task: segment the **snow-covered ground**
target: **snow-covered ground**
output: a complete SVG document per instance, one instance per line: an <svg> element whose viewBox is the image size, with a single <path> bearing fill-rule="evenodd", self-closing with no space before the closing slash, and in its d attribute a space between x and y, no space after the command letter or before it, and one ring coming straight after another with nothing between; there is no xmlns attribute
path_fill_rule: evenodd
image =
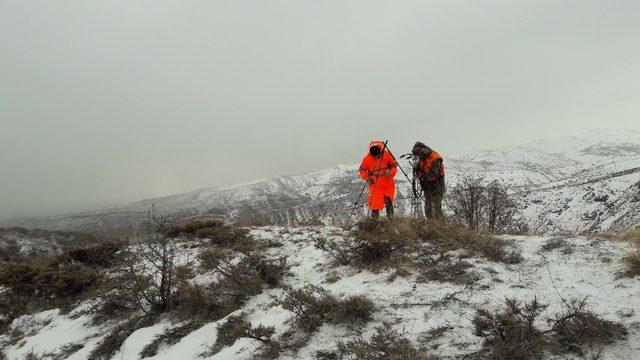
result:
<svg viewBox="0 0 640 360"><path fill-rule="evenodd" d="M561 248L543 252L539 249L551 238L547 236L508 236L525 259L521 264L508 265L474 257L469 259L480 279L469 287L434 281L416 282L417 271L412 269L410 275L390 280L391 270L376 273L347 266L334 266L327 254L315 248L313 238L346 236L342 229L331 227L269 227L251 228L251 235L259 241L276 240L284 246L267 248L269 257L287 256L291 274L284 279L285 284L298 288L308 284L319 285L339 297L361 294L371 299L377 308L372 321L362 329L365 336L370 336L384 321L403 333L418 346L444 358L454 358L479 350L483 339L474 335L471 321L478 308L493 309L502 306L506 297L528 301L535 298L550 305L547 311L550 315L562 310L563 299L587 297L592 310L606 319L622 322L629 330L628 339L604 346L603 359L640 359L640 284L637 278L616 279L616 272L621 269L620 258L632 250L631 244L585 237L573 237L565 239L573 251L565 251ZM25 336L11 345L9 335L1 335L0 340L9 359L24 359L27 353L48 354L44 358L53 358L54 354L72 345L83 345L68 359L84 359L115 324L91 325L91 316L85 311L88 304L84 303L69 313L63 315L57 309L17 318L11 326L12 330L20 330ZM277 336L290 329L293 314L274 303L273 296L283 296L283 290L276 287L251 298L241 309L232 314L246 313L253 325L275 326ZM206 324L172 346L163 346L152 359L197 359L215 343L218 326L224 319ZM334 349L337 341L356 336L356 330L345 327L324 324L297 353L284 353L280 359L313 359L317 351ZM164 320L152 326L137 330L124 343L112 359L138 359L140 351L159 334L170 327L180 325ZM261 345L257 340L243 338L207 359L251 359ZM440 337L427 341L424 336L430 329L447 326L448 330ZM182 257L193 258L197 249L186 249ZM327 282L327 277L337 277L337 281Z"/></svg>

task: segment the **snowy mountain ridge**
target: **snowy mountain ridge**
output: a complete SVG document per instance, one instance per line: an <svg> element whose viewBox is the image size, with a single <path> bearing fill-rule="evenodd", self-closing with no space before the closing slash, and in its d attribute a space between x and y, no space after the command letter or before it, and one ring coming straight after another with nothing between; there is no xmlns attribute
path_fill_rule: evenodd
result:
<svg viewBox="0 0 640 360"><path fill-rule="evenodd" d="M620 230L636 227L640 222L640 132L634 130L621 132L608 130L592 130L572 137L539 140L518 146L450 155L444 154L447 171L447 187L452 188L462 177L469 176L501 181L514 192L524 219L531 229L540 232L574 232ZM195 218L219 217L229 221L253 221L257 218L283 224L319 221L328 222L346 218L363 184L356 173L356 165L341 165L333 168L304 175L279 176L228 186L203 189L181 194L136 202L125 207L102 211L70 215L11 220L6 225L53 230L76 231L95 233L125 232L137 227L145 217L152 204L176 221ZM398 213L410 214L415 210L408 181L399 173L397 177L398 189ZM410 169L409 163L401 162L406 172Z"/></svg>

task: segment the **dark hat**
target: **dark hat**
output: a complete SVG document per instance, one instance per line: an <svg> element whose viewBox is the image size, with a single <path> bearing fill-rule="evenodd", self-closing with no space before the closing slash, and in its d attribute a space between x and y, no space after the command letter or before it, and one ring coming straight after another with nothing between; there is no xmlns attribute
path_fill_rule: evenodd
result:
<svg viewBox="0 0 640 360"><path fill-rule="evenodd" d="M430 148L423 143L418 141L414 145L412 149L412 154L416 155L417 156L428 156L432 151Z"/></svg>

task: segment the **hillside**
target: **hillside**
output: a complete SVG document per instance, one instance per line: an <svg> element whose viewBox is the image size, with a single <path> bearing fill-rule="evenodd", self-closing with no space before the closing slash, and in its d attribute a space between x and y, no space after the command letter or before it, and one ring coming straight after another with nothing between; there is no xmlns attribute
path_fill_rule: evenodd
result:
<svg viewBox="0 0 640 360"><path fill-rule="evenodd" d="M617 132L598 130L571 137L542 140L514 147L461 154L445 155L448 188L454 187L463 175L504 182L515 194L525 221L531 229L540 232L573 232L619 230L631 228L640 223L640 131ZM309 174L292 176L279 176L226 187L209 188L178 195L140 201L124 207L105 211L37 218L16 219L5 224L21 227L96 233L129 233L143 221L152 204L176 221L214 216L229 221L253 222L257 219L279 224L289 224L322 221L326 223L347 217L362 184L355 170L357 165L346 165ZM410 214L413 210L408 182L398 174L398 213ZM411 167L406 163L401 164L407 171Z"/></svg>
<svg viewBox="0 0 640 360"><path fill-rule="evenodd" d="M600 354L602 359L633 359L640 351L640 333L639 328L640 286L635 278L617 278L622 268L619 259L633 249L629 243L582 237L558 239L546 236L505 236L506 248L520 253L521 258L514 260L490 260L480 254L469 257L462 249L451 251L423 267L406 267L402 272L392 267L373 270L357 266L336 264L331 256L314 245L318 239L343 241L353 236L340 228L320 226L290 227L252 227L250 236L265 247L264 254L268 259L285 259L288 270L276 286L267 286L244 298L238 309L216 320L200 320L200 315L216 317L201 304L199 309L187 308L188 317L160 316L116 338L108 338L136 314L122 310L107 318L99 318L95 310L96 300L86 300L76 303L66 310L54 309L22 316L12 321L4 335L0 335L0 344L9 360L24 359L30 354L45 359L80 359L95 358L98 345L114 340L113 353L104 359L139 359L143 352L148 359L264 359L264 352L277 341L280 347L278 359L339 359L332 354L342 342L361 338L367 342L385 322L390 329L409 341L410 346L430 355L429 359L483 358L483 338L476 333L472 321L480 309L495 311L504 307L506 297L525 303L534 299L548 307L540 314L535 326L545 330L551 327L544 319L561 313L571 299L588 299L588 310L607 321L620 322L629 331L625 338L612 342L596 342L589 346L562 350L561 354L546 353L545 358L572 359ZM372 313L362 322L351 324L325 318L305 336L295 309L282 302L293 289L302 289L308 285L318 286L341 302L354 296L364 296L373 303ZM208 237L182 240L176 257L178 264L186 265L195 271L190 282L213 290L228 275L224 275L249 255L238 255L230 265L207 270L200 255L212 246ZM268 342L220 326L239 316L251 328L274 327ZM439 264L457 265L443 273L433 272Z"/></svg>

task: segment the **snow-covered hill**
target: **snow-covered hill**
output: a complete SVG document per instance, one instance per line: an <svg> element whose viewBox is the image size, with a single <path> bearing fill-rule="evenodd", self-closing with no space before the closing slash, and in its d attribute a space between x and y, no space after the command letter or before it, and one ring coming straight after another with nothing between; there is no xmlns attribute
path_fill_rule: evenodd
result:
<svg viewBox="0 0 640 360"><path fill-rule="evenodd" d="M325 323L295 350L283 351L278 359L317 359L318 351L330 352L336 349L337 342L357 338L360 331L367 340L381 324L386 323L410 340L413 345L443 359L469 358L482 347L482 338L474 334L472 320L478 309L496 309L502 307L506 297L528 302L534 299L550 307L543 314L549 316L563 309L566 299L588 299L589 310L605 319L622 323L629 331L627 339L599 346L581 356L559 355L544 358L575 359L600 352L599 359L636 359L640 353L640 335L637 310L640 306L640 289L637 278L615 278L622 265L617 260L634 248L628 243L593 239L582 237L564 239L561 247L540 250L551 239L546 236L504 237L514 241L512 247L522 254L523 260L520 264L504 264L477 257L465 258L478 279L466 284L419 280L419 270L409 268L404 276L396 277L393 268L375 272L346 265L335 266L330 256L314 246L313 238L341 238L347 235L341 229L323 226L288 228L271 226L251 229L251 235L260 242L279 244L266 250L269 258L276 259L286 255L290 269L282 285L298 289L306 285L320 286L339 299L355 295L364 295L376 305L371 320L361 328ZM162 334L175 334L162 342L150 359L254 359L264 346L260 341L242 336L221 349L210 351L218 339L229 334L220 333L219 326L233 316L244 314L253 326L274 326L276 339L284 341L286 334L296 329L294 313L273 301L284 296L285 290L280 287L267 289L248 299L241 308L218 320L199 324L188 331L174 331L189 322L174 322L171 317L159 317L155 323L144 326L119 340L110 359L140 359L140 353ZM0 335L0 347L10 360L29 358L29 354L41 356L45 359L86 359L124 319L116 317L95 322L91 310L92 300L76 304L68 313L55 309L19 317L13 321L4 335ZM177 257L180 264L196 259L205 240L184 242ZM217 281L215 273L200 273L193 279L202 285ZM538 326L545 330L550 325L542 320Z"/></svg>
<svg viewBox="0 0 640 360"><path fill-rule="evenodd" d="M573 232L615 230L630 228L640 224L640 131L624 131L594 130L571 137L540 140L515 147L458 154L444 154L448 172L447 181L449 187L453 186L464 176L482 177L488 180L498 180L508 185L515 193L525 219L531 229L540 232ZM183 194L142 201L120 208L103 211L61 216L12 220L8 224L31 228L88 232L125 232L139 225L152 205L176 220L216 216L231 221L267 220L277 223L311 222L320 220L326 222L347 217L362 184L353 165L345 165L309 174L292 176L278 176L232 186L202 189ZM399 189L398 203L399 213L411 213L415 208L411 201L409 184L400 173L397 178ZM409 164L401 163L408 172Z"/></svg>

